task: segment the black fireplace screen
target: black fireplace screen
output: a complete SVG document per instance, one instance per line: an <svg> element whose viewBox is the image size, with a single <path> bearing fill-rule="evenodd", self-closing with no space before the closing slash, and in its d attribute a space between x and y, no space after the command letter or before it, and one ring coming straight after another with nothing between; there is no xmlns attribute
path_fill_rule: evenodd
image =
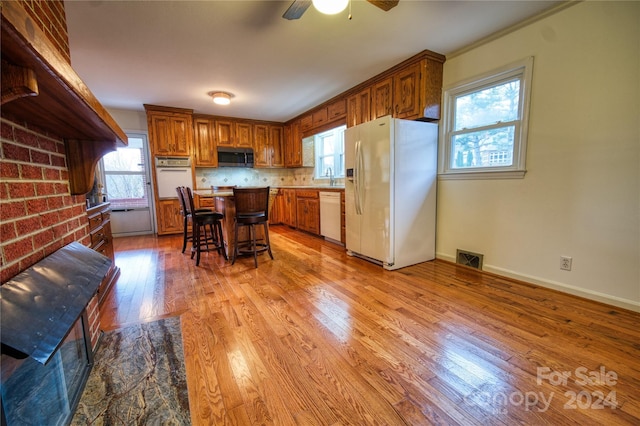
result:
<svg viewBox="0 0 640 426"><path fill-rule="evenodd" d="M21 273L0 287L1 336L2 352L18 358L28 356L43 364L47 363L61 344L69 331L78 319L90 300L96 293L101 281L109 270L111 263L110 259L76 242L72 242Z"/></svg>

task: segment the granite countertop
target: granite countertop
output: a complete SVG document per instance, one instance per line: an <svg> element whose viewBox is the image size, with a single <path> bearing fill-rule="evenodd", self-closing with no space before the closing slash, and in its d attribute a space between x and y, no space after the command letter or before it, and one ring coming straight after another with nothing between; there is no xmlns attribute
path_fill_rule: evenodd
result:
<svg viewBox="0 0 640 426"><path fill-rule="evenodd" d="M280 186L273 186L270 188L275 189L281 188L284 189L306 189L329 190L335 190L339 191L345 189L344 185L336 185L332 186L326 185L293 185L289 186L285 185ZM218 191L212 193L209 188L205 188L201 189L197 189L194 193L202 197L229 196L233 196L233 191Z"/></svg>

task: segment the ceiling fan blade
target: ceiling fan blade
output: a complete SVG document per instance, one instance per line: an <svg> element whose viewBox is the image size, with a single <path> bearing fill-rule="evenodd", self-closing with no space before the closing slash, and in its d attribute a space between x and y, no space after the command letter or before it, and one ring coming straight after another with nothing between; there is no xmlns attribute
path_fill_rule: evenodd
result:
<svg viewBox="0 0 640 426"><path fill-rule="evenodd" d="M399 3L399 0L366 0L370 3L385 11L388 11L394 7Z"/></svg>
<svg viewBox="0 0 640 426"><path fill-rule="evenodd" d="M308 9L312 2L311 0L294 0L292 3L283 15L283 18L291 20L299 19L304 13Z"/></svg>

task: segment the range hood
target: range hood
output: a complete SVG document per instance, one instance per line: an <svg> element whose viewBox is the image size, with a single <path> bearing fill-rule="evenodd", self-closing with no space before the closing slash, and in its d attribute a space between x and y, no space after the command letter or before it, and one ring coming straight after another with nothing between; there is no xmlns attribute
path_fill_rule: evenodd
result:
<svg viewBox="0 0 640 426"><path fill-rule="evenodd" d="M19 274L0 287L1 334L2 352L17 358L31 357L42 364L46 364L61 344L68 333L85 309L91 298L95 295L102 280L111 266L111 260L103 255L76 242L72 242Z"/></svg>

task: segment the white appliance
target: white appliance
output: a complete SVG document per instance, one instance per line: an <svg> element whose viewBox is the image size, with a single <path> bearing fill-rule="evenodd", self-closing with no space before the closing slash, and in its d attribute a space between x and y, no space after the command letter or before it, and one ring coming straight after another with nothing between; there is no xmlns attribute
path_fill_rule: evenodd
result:
<svg viewBox="0 0 640 426"><path fill-rule="evenodd" d="M320 207L320 234L325 237L338 243L340 243L341 237L341 209L340 192L319 191Z"/></svg>
<svg viewBox="0 0 640 426"><path fill-rule="evenodd" d="M348 254L360 256L381 264L386 269L392 270L434 259L435 255L436 187L438 126L432 123L396 119L387 116L350 128L345 131L345 158L346 176L345 187L346 245Z"/></svg>
<svg viewBox="0 0 640 426"><path fill-rule="evenodd" d="M156 171L156 180L158 195L158 199L177 198L176 188L180 186L192 187L193 181L191 163L189 157L156 157L155 161Z"/></svg>

